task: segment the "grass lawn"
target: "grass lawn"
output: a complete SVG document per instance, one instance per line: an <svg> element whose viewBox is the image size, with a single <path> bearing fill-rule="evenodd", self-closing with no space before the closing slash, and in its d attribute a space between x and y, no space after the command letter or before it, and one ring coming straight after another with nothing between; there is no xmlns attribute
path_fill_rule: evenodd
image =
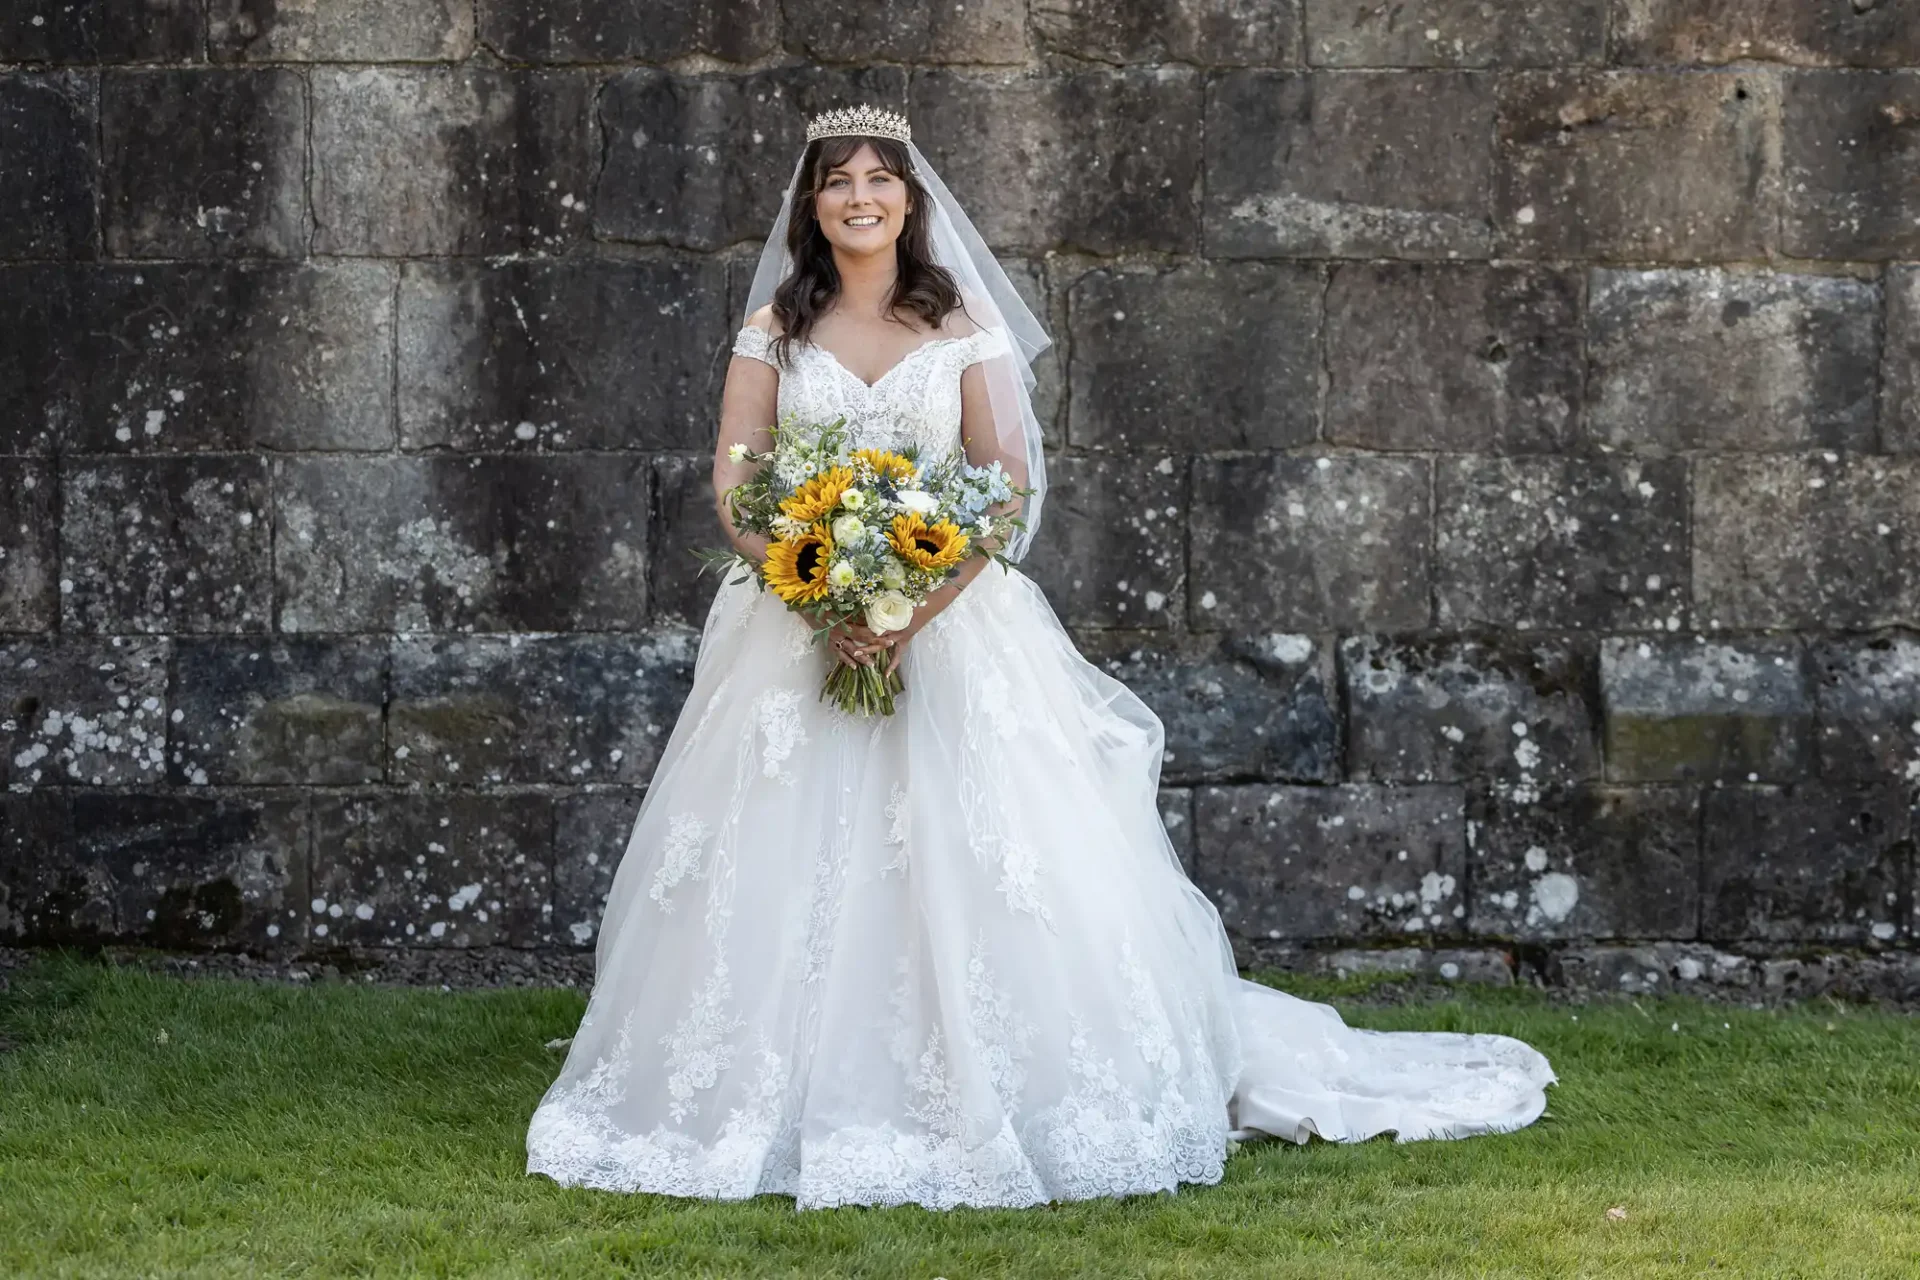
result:
<svg viewBox="0 0 1920 1280"><path fill-rule="evenodd" d="M55 957L13 974L0 1008L0 1275L479 1275L1112 1276L1398 1277L1403 1276L1920 1276L1920 1018L1824 1002L1765 1012L1679 999L1563 1005L1526 991L1468 990L1442 1005L1365 1004L1361 986L1286 982L1296 993L1334 1001L1353 1023L1384 1028L1495 1030L1521 1036L1546 1051L1560 1075L1546 1117L1524 1131L1452 1142L1248 1145L1231 1158L1223 1184L1172 1195L1021 1211L838 1210L797 1214L782 1197L725 1205L565 1189L524 1173L524 1123L561 1060L544 1042L571 1035L585 999L565 990L440 993L327 983L310 988L173 977Z"/></svg>

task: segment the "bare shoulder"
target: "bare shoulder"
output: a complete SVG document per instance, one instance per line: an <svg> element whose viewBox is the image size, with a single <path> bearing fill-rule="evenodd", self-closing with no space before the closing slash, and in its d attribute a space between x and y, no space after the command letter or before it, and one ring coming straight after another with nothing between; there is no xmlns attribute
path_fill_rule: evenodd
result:
<svg viewBox="0 0 1920 1280"><path fill-rule="evenodd" d="M967 299L963 298L962 305L957 307L944 318L939 329L939 336L945 338L964 338L972 336L981 331L982 327L974 314L984 314L976 306L971 314L967 303Z"/></svg>
<svg viewBox="0 0 1920 1280"><path fill-rule="evenodd" d="M768 304L753 312L747 319L747 327L755 328L777 337L783 331L774 313L772 304Z"/></svg>

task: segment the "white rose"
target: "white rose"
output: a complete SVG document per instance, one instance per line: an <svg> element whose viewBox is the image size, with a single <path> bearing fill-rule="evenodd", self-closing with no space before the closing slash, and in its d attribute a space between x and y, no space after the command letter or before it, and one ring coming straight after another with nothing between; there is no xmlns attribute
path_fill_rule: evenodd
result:
<svg viewBox="0 0 1920 1280"><path fill-rule="evenodd" d="M844 560L838 560L829 568L828 579L831 586L838 588L844 588L851 585L856 579L858 575L853 565Z"/></svg>
<svg viewBox="0 0 1920 1280"><path fill-rule="evenodd" d="M897 492L895 501L906 509L922 516L934 513L939 508L939 501L931 495L921 490L908 489Z"/></svg>
<svg viewBox="0 0 1920 1280"><path fill-rule="evenodd" d="M906 581L906 570L903 564L895 559L888 559L881 568L880 575L882 581L885 586L896 590L904 586Z"/></svg>
<svg viewBox="0 0 1920 1280"><path fill-rule="evenodd" d="M735 443L727 450L730 461L737 463L745 461L748 451L747 446L743 443Z"/></svg>
<svg viewBox="0 0 1920 1280"><path fill-rule="evenodd" d="M883 634L903 629L911 623L914 606L910 599L898 591L888 591L881 594L868 604L865 612L866 624L872 631Z"/></svg>
<svg viewBox="0 0 1920 1280"><path fill-rule="evenodd" d="M861 510L867 505L867 495L864 491L857 489L849 489L841 496L840 505L849 512L856 512Z"/></svg>
<svg viewBox="0 0 1920 1280"><path fill-rule="evenodd" d="M846 545L855 545L864 541L867 537L869 532L866 525L858 516L844 515L837 518L832 522L831 529L834 540L838 543Z"/></svg>

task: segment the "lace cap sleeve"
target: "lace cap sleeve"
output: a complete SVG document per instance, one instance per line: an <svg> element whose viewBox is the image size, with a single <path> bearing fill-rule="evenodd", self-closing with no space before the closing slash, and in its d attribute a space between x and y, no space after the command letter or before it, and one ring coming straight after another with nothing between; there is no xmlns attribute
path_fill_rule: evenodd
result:
<svg viewBox="0 0 1920 1280"><path fill-rule="evenodd" d="M732 348L733 353L746 357L759 360L772 365L776 363L771 354L771 337L768 332L752 325L748 325L741 328L734 341Z"/></svg>
<svg viewBox="0 0 1920 1280"><path fill-rule="evenodd" d="M982 329L963 341L963 368L978 362L1009 353L1005 331L997 327Z"/></svg>

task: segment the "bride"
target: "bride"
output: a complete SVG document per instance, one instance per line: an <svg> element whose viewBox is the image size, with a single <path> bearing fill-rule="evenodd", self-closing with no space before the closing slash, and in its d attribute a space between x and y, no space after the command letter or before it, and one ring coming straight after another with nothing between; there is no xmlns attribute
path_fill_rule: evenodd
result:
<svg viewBox="0 0 1920 1280"><path fill-rule="evenodd" d="M725 1199L783 1192L804 1208L848 1204L1016 1206L1157 1191L1219 1180L1232 1138L1357 1141L1390 1130L1402 1141L1516 1129L1540 1116L1554 1072L1526 1043L1494 1034L1375 1032L1347 1027L1334 1009L1239 979L1217 910L1182 873L1156 808L1163 728L1127 687L1082 659L1031 579L976 556L898 632L841 626L817 647L808 622L749 580L721 585L707 617L692 688L636 819L605 906L591 997L565 1063L529 1123L527 1169L567 1185ZM1029 360L1048 340L895 113L863 107L817 117L764 253L726 380L713 479L717 495L747 476L730 447L767 448L776 416L847 421L858 447L917 447L924 461L961 447L976 465L997 461L1025 488L1027 528L1003 551L1017 561L1038 525L1045 483ZM895 666L907 685L894 716L852 716L816 699L827 661ZM766 543L729 526L736 547L757 560Z"/></svg>

